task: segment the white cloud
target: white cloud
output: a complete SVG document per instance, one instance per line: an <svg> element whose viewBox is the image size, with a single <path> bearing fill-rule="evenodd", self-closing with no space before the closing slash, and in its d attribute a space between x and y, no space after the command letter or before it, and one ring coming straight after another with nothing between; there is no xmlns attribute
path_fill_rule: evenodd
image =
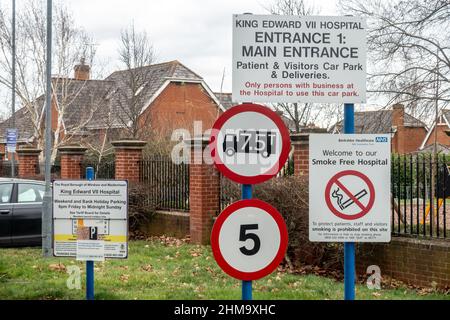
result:
<svg viewBox="0 0 450 320"><path fill-rule="evenodd" d="M220 90L223 68L227 69L224 85L224 91L231 91L231 28L232 14L237 13L251 12L255 14L264 14L268 12L264 9L271 0L230 0L226 1L216 0L183 0L159 1L137 0L73 0L66 4L73 10L76 23L86 29L93 37L98 46L98 59L111 59L110 69L118 68L116 61L116 52L121 30L133 22L138 30L146 30L153 42L159 61L178 60L202 76L214 91ZM325 9L324 14L334 14L334 0L321 1L320 5Z"/></svg>

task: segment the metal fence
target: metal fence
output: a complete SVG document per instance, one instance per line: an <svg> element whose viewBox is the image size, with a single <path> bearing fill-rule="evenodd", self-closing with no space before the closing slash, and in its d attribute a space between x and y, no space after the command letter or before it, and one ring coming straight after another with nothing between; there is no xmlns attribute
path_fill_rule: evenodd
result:
<svg viewBox="0 0 450 320"><path fill-rule="evenodd" d="M294 162L292 154L288 159L284 165L281 169L277 176L280 177L285 176L289 176L294 175Z"/></svg>
<svg viewBox="0 0 450 320"><path fill-rule="evenodd" d="M94 169L95 175L95 179L108 179L110 180L115 179L115 161L113 160L107 160L109 161L104 161L96 164L89 161L84 161L80 164L81 168L82 179L86 179L86 168L89 167L93 167Z"/></svg>
<svg viewBox="0 0 450 320"><path fill-rule="evenodd" d="M12 165L11 161L5 160L1 161L0 162L0 176L3 177L11 177ZM14 162L15 166L14 169L15 175L13 176L17 177L18 175L18 163L16 162Z"/></svg>
<svg viewBox="0 0 450 320"><path fill-rule="evenodd" d="M447 200L447 195L450 195L450 185L449 172L447 167L448 163L448 158L444 155L439 155L435 160L431 154L413 154L409 155L393 155L391 160L391 190L392 212L391 221L393 234L410 235L418 237L446 238L449 236L450 224L448 220L450 206L446 204Z"/></svg>
<svg viewBox="0 0 450 320"><path fill-rule="evenodd" d="M189 165L184 162L180 164L174 163L169 156L153 156L144 160L139 163L140 171L140 182L148 186L149 197L156 204L158 209L163 210L189 211Z"/></svg>

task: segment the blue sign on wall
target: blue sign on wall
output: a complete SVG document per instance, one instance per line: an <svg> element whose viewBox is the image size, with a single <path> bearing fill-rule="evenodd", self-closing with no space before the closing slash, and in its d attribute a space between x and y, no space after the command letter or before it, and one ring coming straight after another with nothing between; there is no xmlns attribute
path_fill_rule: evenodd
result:
<svg viewBox="0 0 450 320"><path fill-rule="evenodd" d="M6 136L6 140L8 152L15 152L16 148L17 141L18 131L15 127L14 129L7 129Z"/></svg>

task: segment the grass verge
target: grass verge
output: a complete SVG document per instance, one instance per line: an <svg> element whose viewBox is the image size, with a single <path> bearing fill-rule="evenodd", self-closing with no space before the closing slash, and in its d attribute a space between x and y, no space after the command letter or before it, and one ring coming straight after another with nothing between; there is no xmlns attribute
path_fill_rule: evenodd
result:
<svg viewBox="0 0 450 320"><path fill-rule="evenodd" d="M222 272L215 262L209 246L190 245L179 240L166 238L157 238L150 241L131 241L128 260L110 260L95 264L95 299L240 299L241 292L240 281L231 278ZM68 258L57 258L47 259L41 258L41 248L9 248L0 250L0 299L85 299L84 286L84 264ZM332 279L313 275L296 275L278 271L265 278L254 282L253 299L343 299L343 284ZM407 288L369 290L366 286L357 285L357 299L450 299L450 295L434 292L421 293ZM80 267L82 289L69 289L66 284L69 277L67 270L72 265Z"/></svg>

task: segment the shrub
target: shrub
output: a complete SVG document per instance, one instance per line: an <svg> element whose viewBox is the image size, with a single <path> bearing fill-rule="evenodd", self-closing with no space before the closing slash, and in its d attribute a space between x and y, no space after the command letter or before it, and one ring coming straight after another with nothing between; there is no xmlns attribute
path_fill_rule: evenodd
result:
<svg viewBox="0 0 450 320"><path fill-rule="evenodd" d="M288 259L297 267L302 264L312 265L329 268L341 268L343 259L343 246L340 244L332 243L310 242L308 237L309 233L308 181L307 178L291 176L287 177L274 178L264 183L255 186L254 190L253 197L264 201L270 204L278 210L284 218L288 230L289 238L289 242L287 254ZM239 199L241 190L238 184L232 184L227 181L228 184L226 198Z"/></svg>
<svg viewBox="0 0 450 320"><path fill-rule="evenodd" d="M130 183L128 193L129 208L128 212L129 218L129 228L130 234L134 234L139 230L139 226L144 223L148 222L154 215L156 211L157 204L154 198L150 196L149 186L145 185L141 183Z"/></svg>

